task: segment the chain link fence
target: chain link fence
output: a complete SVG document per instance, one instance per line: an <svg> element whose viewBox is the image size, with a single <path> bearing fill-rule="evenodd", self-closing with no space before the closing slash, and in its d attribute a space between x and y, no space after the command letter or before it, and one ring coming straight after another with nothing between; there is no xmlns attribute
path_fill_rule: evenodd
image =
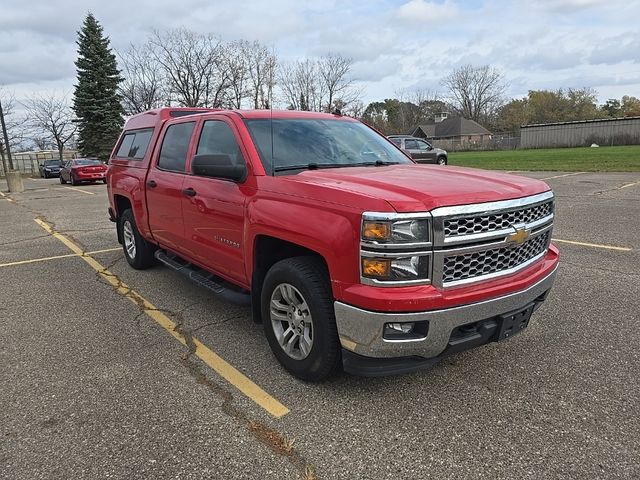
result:
<svg viewBox="0 0 640 480"><path fill-rule="evenodd" d="M46 160L55 160L59 159L59 152L56 150L52 150L48 151L26 152L20 152L12 153L12 160L14 168L24 174L39 175L39 166ZM78 154L76 150L63 150L63 159L66 160L77 158ZM4 177L5 175L2 163L0 163L0 176ZM8 167L8 159L5 158L7 165Z"/></svg>
<svg viewBox="0 0 640 480"><path fill-rule="evenodd" d="M464 137L460 138L444 139L430 141L434 146L449 151L469 151L492 150L510 150L520 148L520 136L513 133L505 133L503 134L495 134L490 137L483 137L482 139L470 140Z"/></svg>

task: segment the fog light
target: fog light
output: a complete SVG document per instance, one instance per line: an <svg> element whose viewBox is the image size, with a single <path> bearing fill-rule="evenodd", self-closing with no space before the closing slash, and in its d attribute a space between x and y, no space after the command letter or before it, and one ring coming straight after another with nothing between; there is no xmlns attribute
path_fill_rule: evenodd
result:
<svg viewBox="0 0 640 480"><path fill-rule="evenodd" d="M416 323L410 322L404 323L389 323L385 325L385 329L389 329L388 333L402 333L407 334L412 332Z"/></svg>

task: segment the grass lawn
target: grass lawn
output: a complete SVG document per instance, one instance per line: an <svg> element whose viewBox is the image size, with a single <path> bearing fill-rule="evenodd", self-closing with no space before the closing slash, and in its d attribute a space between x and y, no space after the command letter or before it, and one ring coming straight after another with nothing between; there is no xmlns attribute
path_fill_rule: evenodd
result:
<svg viewBox="0 0 640 480"><path fill-rule="evenodd" d="M615 146L592 148L588 147L576 148L517 150L493 151L449 152L449 165L501 170L559 171L640 171L640 146Z"/></svg>

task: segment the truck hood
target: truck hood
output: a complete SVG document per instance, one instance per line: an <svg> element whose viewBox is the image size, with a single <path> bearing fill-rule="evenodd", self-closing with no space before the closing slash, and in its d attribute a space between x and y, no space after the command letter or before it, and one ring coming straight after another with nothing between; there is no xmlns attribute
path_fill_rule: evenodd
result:
<svg viewBox="0 0 640 480"><path fill-rule="evenodd" d="M321 186L335 190L334 199L338 200L341 191L373 198L386 200L397 212L412 212L429 210L442 206L460 205L518 198L543 192L549 190L548 185L541 181L525 177L471 168L433 166L409 164L378 167L359 167L306 171L287 177L289 180L315 186Z"/></svg>

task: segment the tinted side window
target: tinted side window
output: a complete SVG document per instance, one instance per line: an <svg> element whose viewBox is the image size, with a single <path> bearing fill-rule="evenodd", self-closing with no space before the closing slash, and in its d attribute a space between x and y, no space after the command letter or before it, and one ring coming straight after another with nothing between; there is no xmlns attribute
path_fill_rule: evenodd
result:
<svg viewBox="0 0 640 480"><path fill-rule="evenodd" d="M406 140L405 141L405 149L410 150L414 150L418 148L416 140L408 139Z"/></svg>
<svg viewBox="0 0 640 480"><path fill-rule="evenodd" d="M166 132L163 141L158 162L158 167L162 169L173 171L184 172L186 157L191 137L195 124L194 122L190 122L171 125Z"/></svg>
<svg viewBox="0 0 640 480"><path fill-rule="evenodd" d="M397 138L391 138L390 141L396 145L396 146L401 147L401 139Z"/></svg>
<svg viewBox="0 0 640 480"><path fill-rule="evenodd" d="M135 137L135 133L131 133L126 135L125 135L116 154L116 157L121 158L127 158L132 143Z"/></svg>
<svg viewBox="0 0 640 480"><path fill-rule="evenodd" d="M129 158L139 159L143 159L145 155L149 145L153 131L151 130L145 130L136 132L134 140L128 153Z"/></svg>
<svg viewBox="0 0 640 480"><path fill-rule="evenodd" d="M429 150L430 148L429 144L426 142L418 140L417 142L416 140L419 149L422 150Z"/></svg>
<svg viewBox="0 0 640 480"><path fill-rule="evenodd" d="M125 135L116 154L116 158L122 158L139 160L143 159L148 148L153 131L151 128L146 130L141 130L129 133Z"/></svg>
<svg viewBox="0 0 640 480"><path fill-rule="evenodd" d="M233 164L242 164L244 160L240 151L239 146L231 129L227 124L222 121L206 121L203 127L196 154L223 154L229 156Z"/></svg>

